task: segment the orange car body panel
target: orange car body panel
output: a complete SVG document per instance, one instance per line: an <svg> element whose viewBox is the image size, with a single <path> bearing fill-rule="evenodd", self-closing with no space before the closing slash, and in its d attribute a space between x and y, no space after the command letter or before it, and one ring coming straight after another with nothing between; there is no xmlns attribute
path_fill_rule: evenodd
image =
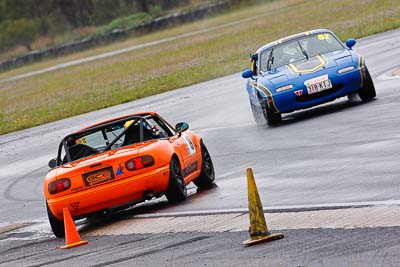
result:
<svg viewBox="0 0 400 267"><path fill-rule="evenodd" d="M63 207L68 207L73 217L85 216L91 213L132 202L138 202L143 201L144 193L150 191L156 194L163 194L167 189L169 181L169 165L173 156L178 156L185 183L189 183L200 175L202 160L200 143L201 137L188 129L181 136L175 135L167 139L155 139L122 147L83 158L57 167L49 171L44 180L44 194L50 210L57 219L63 220ZM124 165L126 161L142 155L153 155L155 165L134 171L128 171ZM111 167L113 172L113 178L95 185L88 185L83 176L91 173L95 173L92 180L96 183L96 172ZM71 181L71 188L59 193L49 194L48 187L49 182L68 177ZM187 146L191 141L193 145L191 150ZM99 175L99 179L105 178ZM189 143L186 138L190 138Z"/></svg>

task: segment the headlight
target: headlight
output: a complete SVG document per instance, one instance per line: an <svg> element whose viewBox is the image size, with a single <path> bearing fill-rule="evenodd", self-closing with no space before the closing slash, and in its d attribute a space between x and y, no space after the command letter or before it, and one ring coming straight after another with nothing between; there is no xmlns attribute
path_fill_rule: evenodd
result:
<svg viewBox="0 0 400 267"><path fill-rule="evenodd" d="M288 85L281 87L277 89L276 88L276 92L280 92L292 89L293 87L293 85L289 84L291 85Z"/></svg>
<svg viewBox="0 0 400 267"><path fill-rule="evenodd" d="M354 66L351 66L338 70L339 75L340 74L345 73L355 69L355 67Z"/></svg>

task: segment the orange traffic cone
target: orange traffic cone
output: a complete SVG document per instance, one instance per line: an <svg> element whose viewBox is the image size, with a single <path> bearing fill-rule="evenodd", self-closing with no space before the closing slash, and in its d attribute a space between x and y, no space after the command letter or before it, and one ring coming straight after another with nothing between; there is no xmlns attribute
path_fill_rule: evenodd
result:
<svg viewBox="0 0 400 267"><path fill-rule="evenodd" d="M249 213L250 221L250 228L249 226L250 239L243 242L243 246L248 246L264 242L280 239L284 237L282 233L272 234L270 233L266 224L265 219L263 208L261 203L257 189L252 170L251 168L247 168L248 188Z"/></svg>
<svg viewBox="0 0 400 267"><path fill-rule="evenodd" d="M63 249L67 249L83 245L88 244L88 241L84 241L80 240L80 236L77 230L75 225L68 208L64 206L63 211L64 223L65 231L66 245L59 248Z"/></svg>

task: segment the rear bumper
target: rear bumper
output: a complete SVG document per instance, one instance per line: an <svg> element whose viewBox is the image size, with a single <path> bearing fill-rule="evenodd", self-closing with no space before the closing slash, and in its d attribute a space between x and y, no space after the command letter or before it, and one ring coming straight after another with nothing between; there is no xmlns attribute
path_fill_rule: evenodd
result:
<svg viewBox="0 0 400 267"><path fill-rule="evenodd" d="M57 219L62 220L63 218L63 208L68 207L73 218L74 217L83 216L87 214L102 210L134 201L138 201L143 199L143 193L147 191L151 191L155 193L161 193L165 192L168 186L169 178L169 165L168 165L142 174L133 176L120 180L115 181L105 184L83 190L78 192L51 199L47 199L48 205L52 213Z"/></svg>

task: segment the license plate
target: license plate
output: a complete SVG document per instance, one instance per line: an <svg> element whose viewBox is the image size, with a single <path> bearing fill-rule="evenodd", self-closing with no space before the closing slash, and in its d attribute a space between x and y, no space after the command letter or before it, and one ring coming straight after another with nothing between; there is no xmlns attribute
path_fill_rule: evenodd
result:
<svg viewBox="0 0 400 267"><path fill-rule="evenodd" d="M83 174L84 182L87 187L93 186L109 181L114 179L114 175L112 167L108 167L103 169L94 171L92 172Z"/></svg>
<svg viewBox="0 0 400 267"><path fill-rule="evenodd" d="M324 75L305 81L304 83L307 88L308 94L312 94L317 93L322 91L327 90L332 88L332 84L328 77L328 75Z"/></svg>

